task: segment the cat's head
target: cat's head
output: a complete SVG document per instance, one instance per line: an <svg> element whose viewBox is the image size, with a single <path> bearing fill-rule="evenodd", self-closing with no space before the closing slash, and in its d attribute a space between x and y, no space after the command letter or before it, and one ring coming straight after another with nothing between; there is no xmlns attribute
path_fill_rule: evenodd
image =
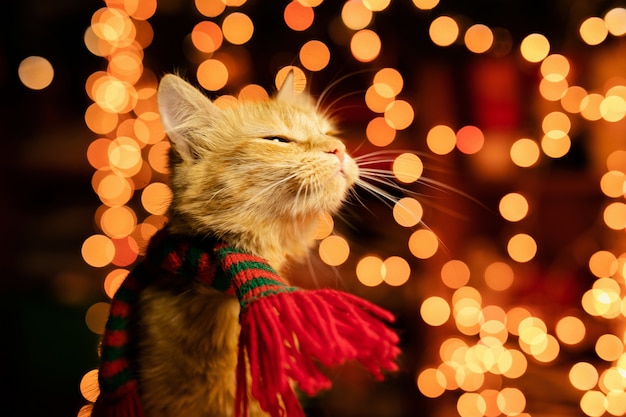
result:
<svg viewBox="0 0 626 417"><path fill-rule="evenodd" d="M158 96L161 119L172 146L170 160L173 197L169 213L171 225L177 232L200 235L215 235L221 238L242 239L246 242L232 242L256 251L263 245L280 245L276 250L297 256L300 250L286 247L308 239L321 212L335 212L340 206L357 177L358 169L354 161L346 153L345 145L337 138L334 125L323 113L319 112L311 99L305 94L294 95L292 75L288 76L279 92L267 100L241 103L234 107L221 109L198 90L178 76L167 75L161 80Z"/></svg>

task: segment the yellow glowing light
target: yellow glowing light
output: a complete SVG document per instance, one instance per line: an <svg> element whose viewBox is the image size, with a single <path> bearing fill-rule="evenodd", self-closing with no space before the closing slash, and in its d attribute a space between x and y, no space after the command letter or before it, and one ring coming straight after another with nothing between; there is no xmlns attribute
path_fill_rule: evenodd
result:
<svg viewBox="0 0 626 417"><path fill-rule="evenodd" d="M604 98L601 94L595 93L591 93L582 98L580 102L580 112L583 117L584 118L590 121L596 121L602 118L602 114L600 108Z"/></svg>
<svg viewBox="0 0 626 417"><path fill-rule="evenodd" d="M365 7L373 11L381 11L385 9L389 6L391 0L362 0Z"/></svg>
<svg viewBox="0 0 626 417"><path fill-rule="evenodd" d="M92 185L94 189L103 203L111 207L124 205L129 201L133 194L134 189L129 180L118 175L105 171L97 171L95 172Z"/></svg>
<svg viewBox="0 0 626 417"><path fill-rule="evenodd" d="M297 1L305 6L312 7L316 7L320 5L325 0L295 0Z"/></svg>
<svg viewBox="0 0 626 417"><path fill-rule="evenodd" d="M530 236L523 233L512 236L507 245L507 251L510 257L514 260L521 263L528 262L535 257L537 250L537 245L534 239Z"/></svg>
<svg viewBox="0 0 626 417"><path fill-rule="evenodd" d="M254 31L254 25L251 19L246 14L239 12L233 12L224 18L222 25L222 30L224 38L229 42L236 45L240 45L244 44L250 40Z"/></svg>
<svg viewBox="0 0 626 417"><path fill-rule="evenodd" d="M314 9L307 5L294 0L292 1L285 7L283 15L285 22L289 28L295 31L303 31L309 28L312 24L314 20Z"/></svg>
<svg viewBox="0 0 626 417"><path fill-rule="evenodd" d="M123 176L131 176L136 174L139 170L143 161L142 159L140 146L138 145L136 141L128 137L118 137L110 143L108 150L109 163L115 172Z"/></svg>
<svg viewBox="0 0 626 417"><path fill-rule="evenodd" d="M363 29L356 32L352 37L350 43L350 49L355 59L361 62L370 62L377 58L380 53L382 45L380 38L374 31L367 29Z"/></svg>
<svg viewBox="0 0 626 417"><path fill-rule="evenodd" d="M601 190L606 196L615 198L624 195L624 187L626 183L626 175L624 172L616 170L610 170L601 177L600 186Z"/></svg>
<svg viewBox="0 0 626 417"><path fill-rule="evenodd" d="M569 85L566 79L562 79L557 81L551 81L547 78L542 78L539 85L539 92L543 98L549 101L558 101L562 99L568 89Z"/></svg>
<svg viewBox="0 0 626 417"><path fill-rule="evenodd" d="M111 238L122 238L129 235L134 230L137 221L136 216L133 210L126 206L121 206L119 207L113 207L109 208L103 213L100 221L101 227L104 233Z"/></svg>
<svg viewBox="0 0 626 417"><path fill-rule="evenodd" d="M103 284L105 292L109 298L113 298L114 295L128 275L129 271L125 269L116 269L107 274Z"/></svg>
<svg viewBox="0 0 626 417"><path fill-rule="evenodd" d="M440 0L412 0L413 4L418 8L422 10L430 10L437 6L438 5Z"/></svg>
<svg viewBox="0 0 626 417"><path fill-rule="evenodd" d="M457 410L460 416L461 417L483 417L485 414L487 406L484 398L477 393L473 392L466 392L461 394L457 401Z"/></svg>
<svg viewBox="0 0 626 417"><path fill-rule="evenodd" d="M149 213L154 214L161 215L165 214L171 201L172 195L171 189L165 183L154 182L145 187L141 195L141 201L143 206Z"/></svg>
<svg viewBox="0 0 626 417"><path fill-rule="evenodd" d="M388 145L393 142L396 136L396 130L388 124L384 117L374 117L368 124L366 128L366 136L369 142L376 146L383 147Z"/></svg>
<svg viewBox="0 0 626 417"><path fill-rule="evenodd" d="M585 362L578 362L571 367L569 374L569 380L573 387L582 391L587 391L595 387L598 381L599 377L597 369L592 364Z"/></svg>
<svg viewBox="0 0 626 417"><path fill-rule="evenodd" d="M481 150L484 144L485 139L482 131L477 127L468 125L463 127L457 132L456 137L456 146L462 153L467 154L474 154Z"/></svg>
<svg viewBox="0 0 626 417"><path fill-rule="evenodd" d="M321 241L318 250L320 257L324 263L333 266L337 266L343 264L348 259L350 252L349 243L343 238L336 235L332 235Z"/></svg>
<svg viewBox="0 0 626 417"><path fill-rule="evenodd" d="M571 120L566 114L561 112L556 111L550 113L545 116L542 122L542 128L545 135L552 139L558 139L569 133L571 126Z"/></svg>
<svg viewBox="0 0 626 417"><path fill-rule="evenodd" d="M372 19L373 15L372 11L364 5L362 0L348 0L342 7L341 15L343 22L349 29L356 30L363 29L369 25Z"/></svg>
<svg viewBox="0 0 626 417"><path fill-rule="evenodd" d="M603 214L603 218L606 225L610 228L614 230L622 230L626 228L626 204L619 202L615 202L608 205L605 209Z"/></svg>
<svg viewBox="0 0 626 417"><path fill-rule="evenodd" d="M101 169L107 167L109 163L108 156L108 152L109 146L112 141L109 139L104 138L100 138L91 142L88 147L87 154L87 158L91 166L97 169Z"/></svg>
<svg viewBox="0 0 626 417"><path fill-rule="evenodd" d="M611 95L603 99L600 105L600 113L603 119L609 122L616 122L622 120L626 115L626 100L619 96L615 95Z"/></svg>
<svg viewBox="0 0 626 417"><path fill-rule="evenodd" d="M410 126L414 119L414 110L409 102L402 100L394 100L386 106L384 113L384 118L391 127L397 130L403 130Z"/></svg>
<svg viewBox="0 0 626 417"><path fill-rule="evenodd" d="M613 334L604 334L598 338L595 346L595 350L598 356L602 359L609 362L617 360L624 352L624 342L620 338Z"/></svg>
<svg viewBox="0 0 626 417"><path fill-rule="evenodd" d="M449 288L456 289L463 287L469 282L470 276L470 269L465 262L458 260L450 260L442 266L440 275L443 283Z"/></svg>
<svg viewBox="0 0 626 417"><path fill-rule="evenodd" d="M109 237L102 235L93 235L86 239L82 245L81 254L86 263L94 267L103 267L111 263L115 255L115 247L112 241Z"/></svg>
<svg viewBox="0 0 626 417"><path fill-rule="evenodd" d="M488 26L480 24L475 24L468 28L464 36L464 41L467 48L472 52L480 54L488 51L493 44L494 38L493 32Z"/></svg>
<svg viewBox="0 0 626 417"><path fill-rule="evenodd" d="M18 75L21 82L27 87L34 90L41 90L47 87L51 84L54 77L54 70L50 62L45 58L38 56L30 56L21 61L18 67Z"/></svg>
<svg viewBox="0 0 626 417"><path fill-rule="evenodd" d="M237 97L240 102L249 102L264 101L268 99L269 95L267 91L262 87L256 84L248 84L242 88L239 92Z"/></svg>
<svg viewBox="0 0 626 417"><path fill-rule="evenodd" d="M504 388L498 393L497 398L497 405L499 410L504 414L508 416L516 416L522 413L526 406L526 399L522 391L516 388L507 387L509 388Z"/></svg>
<svg viewBox="0 0 626 417"><path fill-rule="evenodd" d="M558 341L553 335L547 334L545 340L545 346L543 346L543 341L538 349L535 345L531 345L531 352L536 360L540 362L546 363L554 361L558 356L560 351L560 347Z"/></svg>
<svg viewBox="0 0 626 417"><path fill-rule="evenodd" d="M570 69L570 64L568 60L565 56L558 54L551 54L544 59L541 64L540 70L543 77L549 81L553 82L557 82L563 80L568 76Z"/></svg>
<svg viewBox="0 0 626 417"><path fill-rule="evenodd" d="M197 69L197 79L201 86L210 91L216 91L222 88L227 84L229 75L228 70L224 63L216 59L207 59L200 64Z"/></svg>
<svg viewBox="0 0 626 417"><path fill-rule="evenodd" d="M430 150L437 155L444 155L449 153L456 147L456 135L454 131L451 127L444 125L437 125L432 128L429 131L426 138L427 144Z"/></svg>
<svg viewBox="0 0 626 417"><path fill-rule="evenodd" d="M357 263L356 272L357 278L362 284L370 287L374 287L380 284L384 281L384 273L385 275L383 260L376 256L366 256Z"/></svg>
<svg viewBox="0 0 626 417"><path fill-rule="evenodd" d="M563 95L560 100L562 105L563 109L570 113L580 113L581 109L581 104L584 98L587 97L587 91L583 88L579 86L569 86Z"/></svg>
<svg viewBox="0 0 626 417"><path fill-rule="evenodd" d="M420 158L416 155L412 153L404 153L395 158L392 166L392 170L395 177L400 181L404 183L411 183L417 181L422 175L424 166Z"/></svg>
<svg viewBox="0 0 626 417"><path fill-rule="evenodd" d="M616 318L621 312L621 299L618 293L611 290L597 288L593 288L584 293L581 299L581 303L585 311L592 316L601 316L607 318Z"/></svg>
<svg viewBox="0 0 626 417"><path fill-rule="evenodd" d="M503 197L500 201L499 206L499 210L503 218L507 220L512 222L516 222L521 220L526 217L529 208L528 203L525 197L518 193L509 193Z"/></svg>
<svg viewBox="0 0 626 417"><path fill-rule="evenodd" d="M387 107L394 99L393 97L384 97L379 94L376 90L375 86L373 85L367 89L365 96L365 101L368 108L374 112L379 113L383 113Z"/></svg>
<svg viewBox="0 0 626 417"><path fill-rule="evenodd" d="M514 271L507 263L501 262L493 262L485 268L484 277L485 282L490 289L497 291L505 291L514 283Z"/></svg>
<svg viewBox="0 0 626 417"><path fill-rule="evenodd" d="M550 44L548 40L543 34L534 33L525 37L522 41L520 47L520 51L524 59L533 63L539 62L548 56L550 49Z"/></svg>
<svg viewBox="0 0 626 417"><path fill-rule="evenodd" d="M169 166L168 157L171 147L169 142L163 141L153 145L150 149L148 156L148 161L153 170L159 173L168 174L169 172Z"/></svg>
<svg viewBox="0 0 626 417"><path fill-rule="evenodd" d="M223 39L222 29L215 23L208 21L204 21L197 24L193 29L191 35L191 39L194 46L199 50L203 52L210 53L214 52L221 47Z"/></svg>
<svg viewBox="0 0 626 417"><path fill-rule="evenodd" d="M98 369L93 369L85 374L82 378L79 385L81 394L86 400L91 402L95 402L98 397L100 393L99 385L98 380Z"/></svg>
<svg viewBox="0 0 626 417"><path fill-rule="evenodd" d="M618 262L616 256L611 252L605 250L601 250L592 254L589 260L589 268L592 273L598 278L605 277L610 277L614 275L617 271L618 266Z"/></svg>
<svg viewBox="0 0 626 417"><path fill-rule="evenodd" d="M299 55L300 61L304 67L311 71L319 71L325 68L328 64L330 60L330 52L327 46L322 41L312 40L304 44L300 50Z"/></svg>
<svg viewBox="0 0 626 417"><path fill-rule="evenodd" d="M599 417L603 415L606 411L606 407L607 403L606 398L602 392L593 390L591 390L584 393L580 401L580 407L583 412L587 415L591 417Z"/></svg>
<svg viewBox="0 0 626 417"><path fill-rule="evenodd" d="M582 22L579 28L579 33L583 41L589 45L597 45L603 42L606 38L608 34L608 30L606 22L602 18L596 17L589 17Z"/></svg>
<svg viewBox="0 0 626 417"><path fill-rule="evenodd" d="M444 47L452 44L457 40L459 33L459 27L457 22L452 17L446 16L440 16L432 21L429 28L429 34L431 39L436 45Z"/></svg>
<svg viewBox="0 0 626 417"><path fill-rule="evenodd" d="M218 16L225 10L226 4L221 0L195 0L195 6L198 11L203 15L207 17L214 17Z"/></svg>
<svg viewBox="0 0 626 417"><path fill-rule="evenodd" d="M407 282L410 277L411 270L409 265L407 261L399 256L393 256L386 259L383 264L384 280L388 285L393 286L399 286L403 285Z"/></svg>
<svg viewBox="0 0 626 417"><path fill-rule="evenodd" d="M567 135L557 138L551 138L545 134L541 141L541 147L544 154L552 158L560 158L567 154L571 147L571 138Z"/></svg>
<svg viewBox="0 0 626 417"><path fill-rule="evenodd" d="M437 237L432 231L425 229L419 229L410 236L408 244L411 252L414 256L420 259L426 259L432 257L437 251L439 244Z"/></svg>
<svg viewBox="0 0 626 417"><path fill-rule="evenodd" d="M140 141L145 144L155 144L165 139L166 135L158 113L150 111L142 112L135 121L133 128L135 134Z"/></svg>
<svg viewBox="0 0 626 417"><path fill-rule="evenodd" d="M612 9L611 9L605 14L604 19L608 30L612 35L617 36L621 36L626 34L626 9L621 7L617 7Z"/></svg>
<svg viewBox="0 0 626 417"><path fill-rule="evenodd" d="M417 386L421 393L427 397L432 398L436 398L440 396L445 392L446 382L445 374L441 370L434 368L426 368L417 376Z"/></svg>
<svg viewBox="0 0 626 417"><path fill-rule="evenodd" d="M626 173L626 150L616 150L609 155L606 160L606 166L609 171L613 170L620 171Z"/></svg>
<svg viewBox="0 0 626 417"><path fill-rule="evenodd" d="M440 297L435 296L431 296L422 303L420 310L420 315L425 322L431 326L440 326L446 323L450 316L451 311L450 306L446 300Z"/></svg>
<svg viewBox="0 0 626 417"><path fill-rule="evenodd" d="M278 71L275 78L275 85L278 91L280 90L289 73L293 72L294 76L293 80L294 84L294 93L299 94L303 92L306 88L307 84L307 80L306 76L304 72L301 68L294 66L285 66Z"/></svg>
<svg viewBox="0 0 626 417"><path fill-rule="evenodd" d="M103 334L105 329L105 325L108 318L110 307L110 303L100 302L91 306L87 311L85 317L86 324L89 329L94 333L99 334Z"/></svg>
<svg viewBox="0 0 626 417"><path fill-rule="evenodd" d="M608 413L614 416L622 416L626 414L626 392L622 391L612 390L607 393L606 396L607 404L606 408Z"/></svg>
<svg viewBox="0 0 626 417"><path fill-rule="evenodd" d="M153 16L157 8L157 0L142 0L134 2L133 10L128 11L131 16L135 19L140 20L146 20Z"/></svg>
<svg viewBox="0 0 626 417"><path fill-rule="evenodd" d="M502 374L508 378L513 379L518 378L525 374L528 364L526 357L521 351L514 349L509 349L507 350L511 357L511 365L509 369L503 372Z"/></svg>
<svg viewBox="0 0 626 417"><path fill-rule="evenodd" d="M314 239L321 240L327 237L331 234L334 227L334 222L332 216L327 212L320 213L318 221L314 235Z"/></svg>
<svg viewBox="0 0 626 417"><path fill-rule="evenodd" d="M557 336L561 342L570 345L574 345L579 343L585 338L586 330L584 323L578 318L574 316L565 316L558 321L556 325L555 330Z"/></svg>
<svg viewBox="0 0 626 417"><path fill-rule="evenodd" d="M511 159L517 166L524 167L530 167L537 163L540 155L540 149L538 144L533 139L523 138L514 142L511 147L510 154Z"/></svg>
<svg viewBox="0 0 626 417"><path fill-rule="evenodd" d="M523 321L528 318L532 316L528 310L523 307L514 307L510 310L506 312L506 327L510 334L519 335L518 329Z"/></svg>
<svg viewBox="0 0 626 417"><path fill-rule="evenodd" d="M416 199L409 197L401 198L394 206L393 213L394 218L399 225L406 227L413 227L421 221L423 213L422 205Z"/></svg>
<svg viewBox="0 0 626 417"><path fill-rule="evenodd" d="M376 73L373 80L373 85L376 91L381 97L392 98L398 95L402 90L404 82L401 74L395 68L383 68Z"/></svg>

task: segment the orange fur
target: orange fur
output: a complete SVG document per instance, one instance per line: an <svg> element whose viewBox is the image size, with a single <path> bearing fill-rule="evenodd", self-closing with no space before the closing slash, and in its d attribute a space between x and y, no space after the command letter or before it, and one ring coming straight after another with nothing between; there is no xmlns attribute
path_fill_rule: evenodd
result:
<svg viewBox="0 0 626 417"><path fill-rule="evenodd" d="M159 106L163 123L172 145L171 165L173 198L169 211L169 222L172 232L196 236L216 236L230 244L252 252L268 260L279 271L289 259L303 259L313 241L313 234L320 213L337 211L359 174L356 164L345 152L345 146L333 135L334 128L330 120L318 112L308 96L294 96L291 86L293 81L289 76L280 92L268 101L243 103L232 109L220 109L196 89L175 75L166 75L159 86ZM140 337L138 348L140 393L147 417L223 417L232 416L238 331L239 306L234 298L197 284L183 287L171 276L163 276L158 285L144 290L139 303L140 318L136 328ZM253 404L250 416L265 415Z"/></svg>

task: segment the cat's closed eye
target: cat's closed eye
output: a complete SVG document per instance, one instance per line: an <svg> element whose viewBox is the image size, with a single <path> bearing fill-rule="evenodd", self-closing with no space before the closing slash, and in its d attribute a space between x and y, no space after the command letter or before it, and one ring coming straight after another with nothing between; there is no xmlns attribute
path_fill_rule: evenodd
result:
<svg viewBox="0 0 626 417"><path fill-rule="evenodd" d="M293 142L290 139L282 136L271 135L273 136L267 136L263 138L263 139L275 142L286 143L288 143Z"/></svg>

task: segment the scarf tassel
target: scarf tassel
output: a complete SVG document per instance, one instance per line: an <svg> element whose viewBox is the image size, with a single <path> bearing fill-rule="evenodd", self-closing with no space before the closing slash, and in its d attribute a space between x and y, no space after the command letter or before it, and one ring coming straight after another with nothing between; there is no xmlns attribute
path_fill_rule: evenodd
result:
<svg viewBox="0 0 626 417"><path fill-rule="evenodd" d="M242 311L237 370L236 417L246 417L248 409L247 386L247 366L251 377L250 393L259 403L262 409L274 417L304 417L304 413L292 388L292 380L306 395L313 396L321 390L330 388L331 382L318 366L332 367L355 359L378 380L383 379L383 371L397 371L395 360L399 353L398 336L386 326L385 322L393 322L395 317L391 313L365 300L344 292L328 289L308 291L298 289L291 292L284 292L252 300Z"/></svg>

